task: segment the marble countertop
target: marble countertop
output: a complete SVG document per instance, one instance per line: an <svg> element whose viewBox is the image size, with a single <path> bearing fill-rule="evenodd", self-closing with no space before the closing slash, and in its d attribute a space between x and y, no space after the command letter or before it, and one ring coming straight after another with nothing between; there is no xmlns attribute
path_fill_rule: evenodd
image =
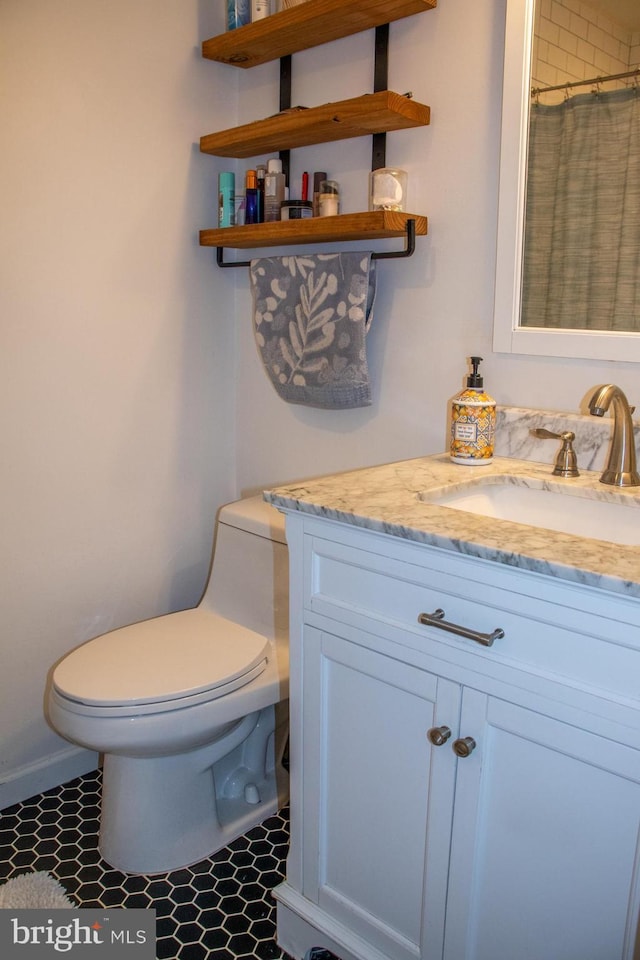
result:
<svg viewBox="0 0 640 960"><path fill-rule="evenodd" d="M638 520L633 519L640 527L640 488L618 488L601 485L598 472L581 470L580 478L566 479L552 477L550 464L497 456L487 466L471 467L453 464L447 455L442 454L361 469L267 490L264 497L275 506L328 518L396 537L582 584L640 599L640 546L626 546L472 514L421 500L417 494L428 494L445 487L450 491L470 480L508 474L526 485L526 478L531 478L534 486L547 486L552 489L561 483L569 493L593 499L630 500L638 509Z"/></svg>

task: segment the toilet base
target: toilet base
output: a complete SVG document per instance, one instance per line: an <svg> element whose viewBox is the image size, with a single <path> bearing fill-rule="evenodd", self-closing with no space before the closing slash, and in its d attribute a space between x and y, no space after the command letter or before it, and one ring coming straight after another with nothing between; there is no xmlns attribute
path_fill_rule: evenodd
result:
<svg viewBox="0 0 640 960"><path fill-rule="evenodd" d="M277 705L278 723L273 705L242 719L213 743L184 754L146 758L104 755L102 805L99 846L103 859L115 868L130 874L158 874L188 866L211 855L277 811L288 799L288 775L281 763L288 734L287 705Z"/></svg>

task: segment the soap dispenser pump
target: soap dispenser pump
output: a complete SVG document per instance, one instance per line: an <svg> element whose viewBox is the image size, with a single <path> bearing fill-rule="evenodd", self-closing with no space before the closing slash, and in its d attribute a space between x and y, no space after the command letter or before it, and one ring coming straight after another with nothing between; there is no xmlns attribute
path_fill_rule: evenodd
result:
<svg viewBox="0 0 640 960"><path fill-rule="evenodd" d="M496 411L496 401L484 391L483 378L477 371L483 357L473 356L469 358L472 366L472 372L467 378L467 387L452 400L451 434L450 443L450 455L453 462L469 466L484 465L490 463L493 457L495 437Z"/></svg>

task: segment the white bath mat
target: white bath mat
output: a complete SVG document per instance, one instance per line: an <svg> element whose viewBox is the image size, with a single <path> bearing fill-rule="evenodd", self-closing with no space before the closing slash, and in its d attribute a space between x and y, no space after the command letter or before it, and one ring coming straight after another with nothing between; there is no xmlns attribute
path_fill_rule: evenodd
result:
<svg viewBox="0 0 640 960"><path fill-rule="evenodd" d="M0 886L0 908L11 909L49 909L72 908L76 906L68 897L63 887L56 879L45 872L32 872L16 876Z"/></svg>

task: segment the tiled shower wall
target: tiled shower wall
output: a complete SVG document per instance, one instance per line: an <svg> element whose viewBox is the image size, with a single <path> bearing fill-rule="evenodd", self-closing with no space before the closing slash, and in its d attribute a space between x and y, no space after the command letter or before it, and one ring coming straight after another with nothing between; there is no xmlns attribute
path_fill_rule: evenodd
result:
<svg viewBox="0 0 640 960"><path fill-rule="evenodd" d="M640 66L640 32L634 33L601 15L592 7L581 0L538 0L536 7L535 39L533 53L532 87L546 86L620 73ZM543 103L550 104L563 99L564 91L544 95ZM588 87L577 92L588 93ZM614 89L613 82L606 89ZM620 80L616 85L624 84Z"/></svg>

